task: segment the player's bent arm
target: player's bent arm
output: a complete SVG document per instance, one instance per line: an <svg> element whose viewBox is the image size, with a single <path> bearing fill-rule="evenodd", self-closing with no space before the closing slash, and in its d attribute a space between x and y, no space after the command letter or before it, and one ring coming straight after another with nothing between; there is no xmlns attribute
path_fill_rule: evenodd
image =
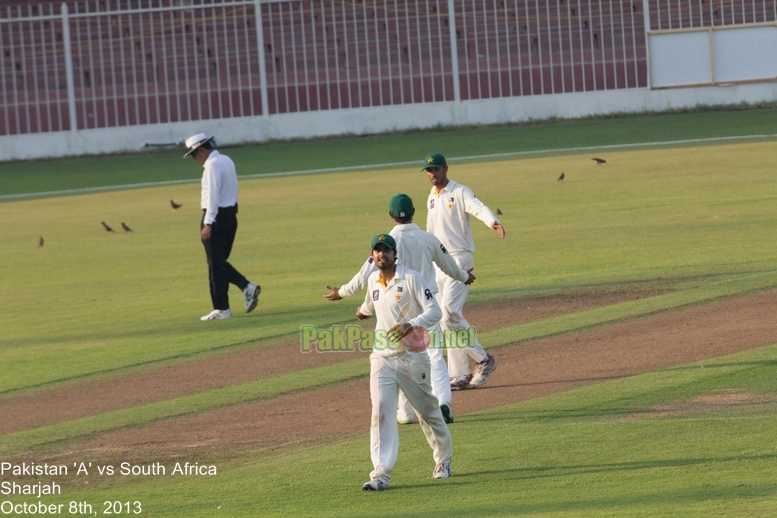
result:
<svg viewBox="0 0 777 518"><path fill-rule="evenodd" d="M374 312L374 307L370 292L365 295L365 299L361 306L357 310L356 315L359 320L369 319Z"/></svg>
<svg viewBox="0 0 777 518"><path fill-rule="evenodd" d="M439 322L442 316L442 311L433 294L430 288L426 286L419 275L414 283L413 289L413 293L417 303L423 308L423 312L419 315L407 322L412 327L420 326L426 329L430 329Z"/></svg>
<svg viewBox="0 0 777 518"><path fill-rule="evenodd" d="M469 279L469 274L461 269L439 240L433 236L435 244L433 255L433 261L441 271L450 277L462 283L468 283Z"/></svg>

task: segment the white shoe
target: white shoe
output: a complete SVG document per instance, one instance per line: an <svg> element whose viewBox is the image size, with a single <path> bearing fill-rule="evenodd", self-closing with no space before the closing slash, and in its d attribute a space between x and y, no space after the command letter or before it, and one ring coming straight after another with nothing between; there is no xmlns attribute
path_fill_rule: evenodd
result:
<svg viewBox="0 0 777 518"><path fill-rule="evenodd" d="M477 364L475 373L470 383L470 388L475 388L483 386L489 379L494 370L497 368L499 363L496 357L489 354L485 360Z"/></svg>
<svg viewBox="0 0 777 518"><path fill-rule="evenodd" d="M215 309L208 314L201 317L202 321L214 320L223 319L227 319L232 318L232 313L230 309L220 310Z"/></svg>
<svg viewBox="0 0 777 518"><path fill-rule="evenodd" d="M456 377L451 379L451 390L454 391L470 389L471 388L470 383L474 377L471 374L467 375Z"/></svg>
<svg viewBox="0 0 777 518"><path fill-rule="evenodd" d="M451 474L450 461L437 464L433 473L433 479L440 479L447 478L451 477L452 472Z"/></svg>
<svg viewBox="0 0 777 518"><path fill-rule="evenodd" d="M258 301L258 297L261 292L261 286L253 283L249 283L243 291L245 299L245 312L248 313L257 307Z"/></svg>
<svg viewBox="0 0 777 518"><path fill-rule="evenodd" d="M364 491L381 491L389 488L389 483L384 481L379 478L372 478L368 483L363 484L362 489Z"/></svg>
<svg viewBox="0 0 777 518"><path fill-rule="evenodd" d="M413 418L404 417L398 417L397 420L398 424L405 425L411 424L415 423Z"/></svg>

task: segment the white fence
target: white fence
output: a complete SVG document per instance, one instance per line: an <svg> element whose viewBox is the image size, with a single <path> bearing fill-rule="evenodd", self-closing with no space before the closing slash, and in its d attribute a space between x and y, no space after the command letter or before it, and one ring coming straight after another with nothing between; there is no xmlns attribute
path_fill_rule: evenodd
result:
<svg viewBox="0 0 777 518"><path fill-rule="evenodd" d="M46 132L303 112L642 87L648 83L642 2L587 0L557 1L541 0L396 0L384 2L321 0L183 2L171 0L146 1L98 0L8 8L0 21L0 100L0 135Z"/></svg>
<svg viewBox="0 0 777 518"><path fill-rule="evenodd" d="M0 10L0 160L131 149L145 142L176 142L193 128L216 127L234 141L380 131L447 124L489 123L555 116L562 117L695 104L687 94L643 95L649 88L684 85L675 78L685 67L673 57L684 50L670 44L664 57L659 50L675 32L775 22L775 1L555 0L70 0L61 4L36 0L6 0ZM772 99L772 88L755 87L723 96L733 102ZM720 98L718 94L703 94L698 102ZM631 92L631 96L614 96L615 91ZM763 53L777 56L777 48Z"/></svg>

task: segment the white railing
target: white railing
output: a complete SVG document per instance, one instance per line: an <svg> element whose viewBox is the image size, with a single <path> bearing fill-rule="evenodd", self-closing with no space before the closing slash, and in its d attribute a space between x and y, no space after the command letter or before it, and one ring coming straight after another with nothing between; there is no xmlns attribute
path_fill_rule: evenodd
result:
<svg viewBox="0 0 777 518"><path fill-rule="evenodd" d="M689 27L775 21L775 0L691 2L671 0L87 0L8 7L8 0L0 8L0 136L248 117L269 118L280 114L490 99L648 87L647 32Z"/></svg>

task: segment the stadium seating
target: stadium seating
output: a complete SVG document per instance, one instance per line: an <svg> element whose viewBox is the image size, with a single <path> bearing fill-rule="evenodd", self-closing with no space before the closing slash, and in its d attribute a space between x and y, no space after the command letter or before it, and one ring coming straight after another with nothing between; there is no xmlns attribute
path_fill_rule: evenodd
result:
<svg viewBox="0 0 777 518"><path fill-rule="evenodd" d="M548 3L525 0L482 0L456 3L455 28L458 76L454 78L450 44L450 18L447 1L352 3L305 0L289 0L262 4L263 42L258 50L254 7L219 2L207 7L150 12L161 0L66 0L69 8L77 124L80 129L262 114L258 52L264 53L269 114L453 100L454 80L458 79L463 100L647 87L646 19L641 0L557 0ZM69 129L62 23L55 19L0 23L0 135ZM747 5L741 3L699 7L667 0L651 0L648 18L652 30L708 26L712 24L774 22L776 0ZM0 8L0 18L16 18L59 13L60 4L38 0L5 0ZM84 17L82 13L110 11L114 14Z"/></svg>

